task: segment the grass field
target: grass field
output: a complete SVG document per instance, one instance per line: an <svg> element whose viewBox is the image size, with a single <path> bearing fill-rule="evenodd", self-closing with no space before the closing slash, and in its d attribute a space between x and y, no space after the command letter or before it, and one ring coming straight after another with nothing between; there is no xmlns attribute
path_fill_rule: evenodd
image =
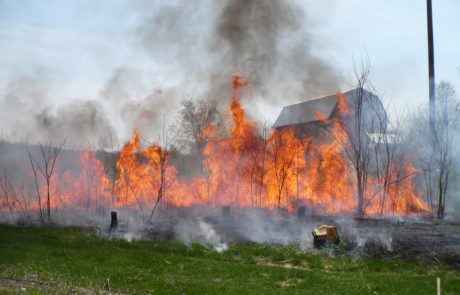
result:
<svg viewBox="0 0 460 295"><path fill-rule="evenodd" d="M222 253L198 245L188 246L173 241L138 241L110 240L99 238L91 230L77 229L16 227L0 225L0 293L42 294L91 294L95 293L158 294L310 294L436 294L436 277L441 277L443 294L460 294L460 272L440 264L423 265L415 263L396 261L387 262L376 259L356 260L308 254L292 247L275 247L264 245L234 245Z"/></svg>

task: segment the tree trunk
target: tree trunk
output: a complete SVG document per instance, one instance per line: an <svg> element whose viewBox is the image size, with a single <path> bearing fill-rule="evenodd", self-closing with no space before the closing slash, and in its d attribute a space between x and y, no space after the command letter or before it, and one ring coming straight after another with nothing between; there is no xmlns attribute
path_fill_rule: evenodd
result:
<svg viewBox="0 0 460 295"><path fill-rule="evenodd" d="M357 214L359 218L363 218L364 216L364 192L363 185L361 177L358 177L358 201Z"/></svg>
<svg viewBox="0 0 460 295"><path fill-rule="evenodd" d="M47 214L48 222L51 223L51 218L50 201L50 183L48 179L47 182L47 205L46 203L47 207Z"/></svg>

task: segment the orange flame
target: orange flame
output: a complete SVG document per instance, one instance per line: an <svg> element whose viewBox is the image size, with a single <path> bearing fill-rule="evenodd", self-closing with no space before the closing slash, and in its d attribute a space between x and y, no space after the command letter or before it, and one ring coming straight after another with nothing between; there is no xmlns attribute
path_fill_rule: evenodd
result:
<svg viewBox="0 0 460 295"><path fill-rule="evenodd" d="M321 140L310 138L299 138L293 128L276 130L265 136L256 122L247 119L241 100L241 90L250 84L239 75L235 75L232 80L233 95L230 107L233 123L229 137L222 137L213 125L206 126L201 135L208 142L203 150L203 167L201 175L184 179L177 179L177 171L172 162L170 153L157 143L142 149L139 132L135 131L132 139L123 146L116 167L119 176L113 180L105 174L103 162L97 159L94 151L83 151L78 160L81 171L77 176L69 170L55 176L52 194L57 196L53 206L78 206L84 208L92 206L112 206L137 207L144 211L150 210L158 200L162 206L188 206L196 204L219 205L229 205L243 207L285 208L292 212L299 205L310 206L317 213L329 214L351 212L356 209L356 191L352 168L344 153L342 146L338 142L337 137L345 138L335 122L327 125L333 130ZM391 171L395 174L384 195L381 182L369 174L369 190L366 196L366 213L371 216L382 213L388 215L421 214L428 210L428 206L417 192L414 183L416 169L407 158L404 163L394 163ZM340 114L347 114L350 108L344 95L338 93L338 110ZM315 116L325 124L330 120L320 112L315 112ZM393 181L402 175L406 175L402 181ZM45 189L41 180L41 191Z"/></svg>

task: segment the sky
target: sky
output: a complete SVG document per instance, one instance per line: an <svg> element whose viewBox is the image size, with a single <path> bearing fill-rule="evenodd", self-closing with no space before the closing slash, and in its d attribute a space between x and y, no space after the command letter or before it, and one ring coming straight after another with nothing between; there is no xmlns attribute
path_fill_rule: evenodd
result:
<svg viewBox="0 0 460 295"><path fill-rule="evenodd" d="M58 111L80 108L81 104L65 107L71 102L78 100L91 101L90 109L98 110L103 105L103 116L96 121L98 125L110 124L103 132L113 128L120 137L127 137L136 125L156 126L164 120L165 113L176 112L178 99L206 95L212 81L207 74L219 72L219 59L235 51L220 49L224 46L210 38L219 20L221 6L210 0L193 1L61 0L0 0L0 98L9 103L3 105L3 134L11 134L37 121L27 119L29 113L41 108L41 101L56 113L45 118L47 122L53 118L60 126L69 116L59 119ZM353 86L353 66L368 57L372 68L370 80L391 112L403 109L412 110L428 101L426 25L426 1L417 0L349 0L301 1L292 1L306 21L292 24L303 28L297 29L295 37L283 36L285 31L280 32L279 57L302 41L309 52L308 58L318 58L334 72L330 86L317 90L293 91L291 83L297 74L287 75L292 68L275 66L267 90L276 89L267 94L256 91L244 101L250 115L262 122L273 123L283 106L320 95L322 91L345 91ZM433 0L436 81L447 80L460 92L460 0ZM21 105L12 104L12 89L20 94ZM27 89L14 83L26 78L33 82ZM328 84L329 75L320 76L321 84ZM245 65L239 71L237 62L232 69L245 75ZM149 110L136 113L135 108ZM75 119L70 125L78 124L79 119ZM230 77L223 66L222 72ZM156 119L144 119L149 115Z"/></svg>

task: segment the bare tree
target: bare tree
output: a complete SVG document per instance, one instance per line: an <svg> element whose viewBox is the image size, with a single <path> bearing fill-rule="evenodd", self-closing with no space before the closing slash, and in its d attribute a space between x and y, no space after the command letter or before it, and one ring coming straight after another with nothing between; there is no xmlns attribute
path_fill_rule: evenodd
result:
<svg viewBox="0 0 460 295"><path fill-rule="evenodd" d="M80 156L80 163L82 170L82 174L83 178L86 183L86 193L87 197L86 208L89 208L93 205L96 211L102 211L105 205L106 205L112 201L110 199L108 203L106 198L109 186L108 181L110 181L112 186L111 191L114 192L113 186L113 182L106 177L105 170L105 166L103 162L98 159L97 151L91 150L85 150ZM91 203L94 198L94 204Z"/></svg>
<svg viewBox="0 0 460 295"><path fill-rule="evenodd" d="M282 130L280 131L275 131L272 135L270 139L271 155L273 163L273 168L275 177L277 196L278 208L282 207L281 206L281 198L283 190L287 181L296 158L297 152L297 146L301 144L297 139L293 138L294 142L289 141L288 135L286 130Z"/></svg>
<svg viewBox="0 0 460 295"><path fill-rule="evenodd" d="M404 116L400 113L394 113L393 121L389 123L385 110L381 105L374 104L370 106L375 110L373 112L378 120L377 133L373 133L373 140L374 152L372 156L374 160L372 172L376 178L378 186L374 194L367 199L366 207L374 197L379 196L378 209L379 214L382 215L386 213L385 211L389 198L393 201L393 213L395 212L397 204L397 197L399 192L399 188L402 182L414 175L411 171L406 171L406 166L408 161L407 157L407 153L411 139L409 135L403 135L403 126Z"/></svg>
<svg viewBox="0 0 460 295"><path fill-rule="evenodd" d="M432 195L436 196L436 218L443 219L445 215L445 207L448 194L448 190L451 179L451 175L454 165L454 157L452 149L455 135L458 129L460 105L453 87L449 82L443 81L436 87L436 96L437 100L436 113L436 120L429 122L431 128L426 128L424 131L429 144L430 160L425 168L429 171L430 176L429 180L431 184L427 185L430 189L435 191Z"/></svg>
<svg viewBox="0 0 460 295"><path fill-rule="evenodd" d="M35 158L31 152L27 150L31 164L35 179L36 189L37 187L37 193L39 197L40 209L41 205L40 191L38 183L37 170L38 170L43 178L46 184L46 210L47 222L51 223L51 185L53 174L55 170L56 163L58 156L64 145L66 140L65 140L58 146L53 146L51 140L51 135L46 145L40 144L40 155L39 159ZM43 218L41 215L42 220L43 222Z"/></svg>
<svg viewBox="0 0 460 295"><path fill-rule="evenodd" d="M460 103L457 98L455 90L450 82L442 81L436 86L436 111L434 121L428 116L429 112L427 105L421 108L413 115L411 121L410 132L414 134L413 149L418 155L418 159L423 169L424 181L425 185L427 200L432 210L432 215L439 219L443 219L445 215L445 208L451 186L453 182L453 173L455 165L455 149L453 149L453 145L458 135L460 114Z"/></svg>
<svg viewBox="0 0 460 295"><path fill-rule="evenodd" d="M177 147L182 153L198 153L198 166L202 168L204 156L203 155L203 150L207 143L209 138L205 134L205 129L211 124L219 129L223 124L224 119L218 108L218 104L217 100L205 99L194 100L190 99L185 99L180 102L180 108L177 122L172 127L174 136L173 139L173 145Z"/></svg>
<svg viewBox="0 0 460 295"><path fill-rule="evenodd" d="M102 151L103 155L104 163L107 168L111 183L111 199L110 201L112 206L118 198L118 192L115 190L117 189L116 182L119 176L119 172L117 168L117 163L120 155L119 153L120 147L118 143L118 140L114 140L112 132L109 132L109 142L111 150Z"/></svg>
<svg viewBox="0 0 460 295"><path fill-rule="evenodd" d="M249 180L251 204L252 208L258 203L256 199L255 200L257 185L259 188L259 204L261 200L260 197L265 175L267 172L266 165L268 150L267 152L268 143L268 139L267 137L268 131L265 125L260 130L256 129L256 132L252 138L251 143L246 145L245 151L247 155L246 167L245 172Z"/></svg>
<svg viewBox="0 0 460 295"><path fill-rule="evenodd" d="M86 205L86 209L89 209L91 206L91 197L94 192L95 202L95 206L97 210L97 192L94 190L95 186L95 181L94 152L92 151L87 151L85 155L83 156L87 159L85 159L85 166L83 167L85 175L86 184L86 188L87 192L86 191L87 198Z"/></svg>
<svg viewBox="0 0 460 295"><path fill-rule="evenodd" d="M147 153L152 153L156 155L156 157L149 157L149 163L153 168L154 173L156 173L159 177L157 180L156 177L151 177L151 181L152 185L157 191L155 202L152 210L150 216L150 220L152 220L154 214L160 202L163 202L166 197L168 189L174 184L175 178L170 174L174 173L173 168L171 164L171 155L166 149L168 145L168 137L166 131L164 121L163 124L162 136L164 148L159 144L152 145L147 149Z"/></svg>
<svg viewBox="0 0 460 295"><path fill-rule="evenodd" d="M262 129L260 136L260 145L261 143L260 152L256 168L256 175L258 182L258 195L259 207L262 207L262 194L264 190L265 184L265 177L269 171L268 163L269 159L269 153L268 149L269 141L268 135L269 131L265 123Z"/></svg>
<svg viewBox="0 0 460 295"><path fill-rule="evenodd" d="M7 174L5 169L4 176L4 178L0 177L0 186L4 196L5 200L10 212L11 216L14 217L13 214L13 208L14 206L13 201L10 195L10 188L9 190L10 185L7 179Z"/></svg>
<svg viewBox="0 0 460 295"><path fill-rule="evenodd" d="M371 158L373 140L371 134L378 130L379 120L374 113L374 109L370 106L380 102L379 98L366 89L373 89L368 81L370 70L370 66L368 60L365 64L363 63L360 70L355 67L354 73L357 82L355 92L348 97L339 96L339 108L340 109L339 119L334 120L335 136L351 163L353 168L356 182L357 194L357 215L362 218L365 214L366 196Z"/></svg>
<svg viewBox="0 0 460 295"><path fill-rule="evenodd" d="M433 130L428 130L432 126L429 121L430 119L428 115L429 110L426 106L418 108L418 111L412 113L409 121L408 122L408 130L407 134L411 134L409 137L412 143L410 147L413 154L417 154L417 163L422 169L425 198L431 209L431 215L433 219L436 215L435 210L435 204L436 200L435 196L435 185L434 181L436 173L434 151L430 138Z"/></svg>
<svg viewBox="0 0 460 295"><path fill-rule="evenodd" d="M36 165L33 157L30 151L27 149L28 156L30 161L31 168L34 176L34 184L38 200L39 212L40 221L43 225L45 221L43 214L42 200L41 195L39 181L38 169Z"/></svg>
<svg viewBox="0 0 460 295"><path fill-rule="evenodd" d="M12 218L14 218L14 212L18 212L23 214L29 224L32 224L32 220L30 216L29 210L28 203L25 197L24 190L24 184L17 188L11 184L8 180L6 170L3 177L0 177L0 187L2 191L5 198L5 201L9 209ZM21 199L19 197L17 191L20 189Z"/></svg>
<svg viewBox="0 0 460 295"><path fill-rule="evenodd" d="M24 183L20 186L21 201L17 195L16 190L12 187L13 192L13 196L16 201L18 204L21 210L21 212L23 212L29 224L32 224L32 219L30 215L30 211L28 201L25 196L24 189Z"/></svg>
<svg viewBox="0 0 460 295"><path fill-rule="evenodd" d="M431 136L437 169L439 173L437 184L437 189L438 193L437 198L437 216L439 219L443 219L445 215L445 206L448 193L448 189L454 162L452 147L455 134L458 128L460 105L456 98L456 93L452 85L448 82L443 81L436 88L436 95L438 103L437 119L433 128Z"/></svg>
<svg viewBox="0 0 460 295"><path fill-rule="evenodd" d="M211 167L212 163L212 160L205 157L204 156L203 165L203 172L205 181L206 189L206 196L208 205L216 205L216 200L215 196L212 196L211 192L211 188L213 179L213 175Z"/></svg>
<svg viewBox="0 0 460 295"><path fill-rule="evenodd" d="M154 165L154 173L158 173L159 177L158 179L152 177L151 183L153 188L156 188L157 193L155 197L154 207L153 208L150 215L150 219L152 219L153 215L159 204L165 196L167 190L171 184L167 182L168 163L169 157L166 151L165 151L159 146L154 145L148 149L154 149L158 155L158 159L150 164Z"/></svg>

